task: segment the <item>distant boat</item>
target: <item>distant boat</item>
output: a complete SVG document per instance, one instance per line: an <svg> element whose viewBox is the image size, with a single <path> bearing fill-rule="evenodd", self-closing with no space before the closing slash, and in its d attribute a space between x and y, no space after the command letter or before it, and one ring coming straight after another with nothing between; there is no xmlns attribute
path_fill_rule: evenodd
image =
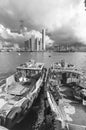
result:
<svg viewBox="0 0 86 130"><path fill-rule="evenodd" d="M22 53L18 53L19 57L21 54Z"/></svg>

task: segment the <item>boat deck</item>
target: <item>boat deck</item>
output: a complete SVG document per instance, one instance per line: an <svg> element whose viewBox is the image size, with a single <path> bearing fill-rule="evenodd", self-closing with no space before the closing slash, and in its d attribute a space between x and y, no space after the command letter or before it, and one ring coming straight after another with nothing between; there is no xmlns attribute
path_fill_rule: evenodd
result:
<svg viewBox="0 0 86 130"><path fill-rule="evenodd" d="M62 99L60 100L63 100L61 104L59 105L61 112L62 110L64 115L64 112L67 114L68 118L69 116L69 120L66 122L73 124L86 126L86 106L82 105L82 103L74 99L73 98L72 92L71 88L63 86L62 88L61 86L60 94L62 95ZM69 109L67 109L66 110L66 112L65 111L65 106ZM68 107L68 106L69 104L69 108ZM68 112L69 111L71 112Z"/></svg>
<svg viewBox="0 0 86 130"><path fill-rule="evenodd" d="M35 75L33 79L32 77L29 81L21 83L17 82L14 83L10 85L8 91L7 89L8 95L12 94L10 95L15 95L15 97L18 96L23 96L28 94L36 89L36 83L40 76L40 75L39 73L36 77ZM3 84L5 85L1 88L2 90L0 93L1 94L0 97L1 98L6 95L7 95L6 90L5 91L6 84Z"/></svg>
<svg viewBox="0 0 86 130"><path fill-rule="evenodd" d="M77 104L71 103L71 105L75 107L75 114L69 116L74 120L70 123L74 124L86 126L86 106L82 106L81 104Z"/></svg>

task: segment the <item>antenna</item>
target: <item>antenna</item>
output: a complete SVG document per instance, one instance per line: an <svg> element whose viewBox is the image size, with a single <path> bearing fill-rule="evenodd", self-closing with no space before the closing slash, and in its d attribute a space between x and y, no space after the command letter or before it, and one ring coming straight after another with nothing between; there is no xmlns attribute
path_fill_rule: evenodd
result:
<svg viewBox="0 0 86 130"><path fill-rule="evenodd" d="M24 31L24 21L22 20L18 21L20 22L20 30L19 28L20 33L23 33Z"/></svg>

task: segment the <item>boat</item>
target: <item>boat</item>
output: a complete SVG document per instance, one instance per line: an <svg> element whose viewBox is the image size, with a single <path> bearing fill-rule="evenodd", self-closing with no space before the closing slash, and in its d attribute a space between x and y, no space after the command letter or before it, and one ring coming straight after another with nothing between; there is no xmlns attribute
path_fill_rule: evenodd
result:
<svg viewBox="0 0 86 130"><path fill-rule="evenodd" d="M8 129L2 126L0 126L0 130L8 130Z"/></svg>
<svg viewBox="0 0 86 130"><path fill-rule="evenodd" d="M16 70L15 74L12 75L5 79L4 83L0 86L0 125L8 128L12 128L15 124L20 122L25 116L29 111L34 101L37 97L40 90L43 85L44 80L45 76L46 70L44 66L44 63L35 62L34 60L30 60L25 63L20 65L16 68Z"/></svg>
<svg viewBox="0 0 86 130"><path fill-rule="evenodd" d="M68 130L85 130L86 128L86 77L85 73L73 65L71 64L66 64L63 59L62 61L55 63L52 64L48 71L46 83L47 93L47 97L49 105L54 116L55 122L56 120L59 124L59 130L61 129Z"/></svg>
<svg viewBox="0 0 86 130"><path fill-rule="evenodd" d="M19 57L21 54L22 53L18 53Z"/></svg>
<svg viewBox="0 0 86 130"><path fill-rule="evenodd" d="M48 56L51 57L51 55Z"/></svg>

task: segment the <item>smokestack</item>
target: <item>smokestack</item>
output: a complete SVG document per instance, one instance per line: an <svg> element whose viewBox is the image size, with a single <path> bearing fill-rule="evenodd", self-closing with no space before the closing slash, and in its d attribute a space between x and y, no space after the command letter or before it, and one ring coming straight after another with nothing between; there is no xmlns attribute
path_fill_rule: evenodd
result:
<svg viewBox="0 0 86 130"><path fill-rule="evenodd" d="M42 50L45 50L45 29L42 29Z"/></svg>

